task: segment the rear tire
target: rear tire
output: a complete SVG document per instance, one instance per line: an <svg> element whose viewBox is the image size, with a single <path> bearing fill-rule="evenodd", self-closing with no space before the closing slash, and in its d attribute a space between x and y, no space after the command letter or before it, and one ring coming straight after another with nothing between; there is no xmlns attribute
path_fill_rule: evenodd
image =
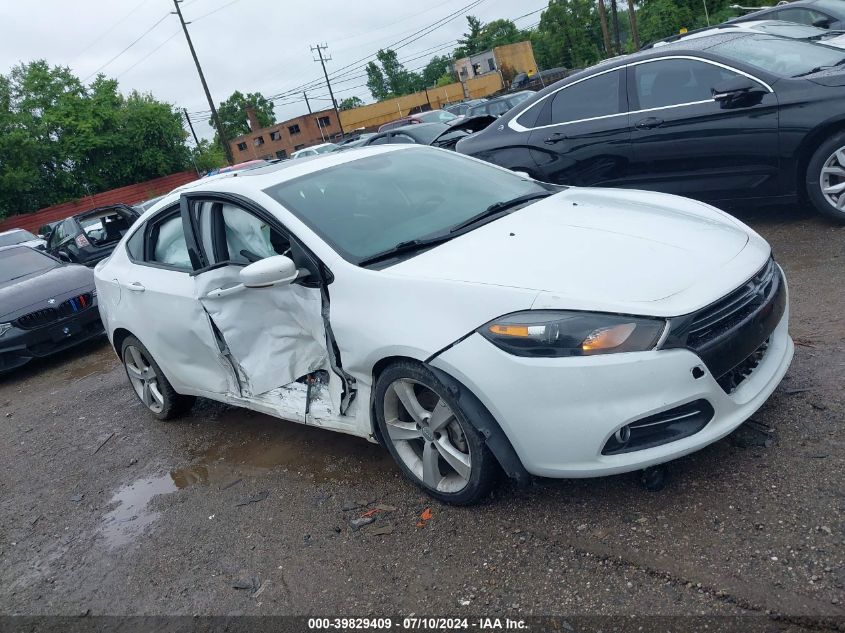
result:
<svg viewBox="0 0 845 633"><path fill-rule="evenodd" d="M173 419L190 410L195 401L195 397L178 394L173 388L145 346L136 338L130 335L123 342L121 349L121 358L130 383L136 395L141 402L152 415L161 420L168 420Z"/></svg>
<svg viewBox="0 0 845 633"><path fill-rule="evenodd" d="M808 165L806 176L806 185L808 196L814 207L823 214L841 223L845 223L845 131L833 136L821 144L813 155Z"/></svg>
<svg viewBox="0 0 845 633"><path fill-rule="evenodd" d="M388 366L378 377L374 391L376 420L384 443L406 478L440 501L456 505L467 505L479 502L489 495L499 472L497 463L481 435L461 408L460 403L429 369L418 363L410 361L401 361Z"/></svg>

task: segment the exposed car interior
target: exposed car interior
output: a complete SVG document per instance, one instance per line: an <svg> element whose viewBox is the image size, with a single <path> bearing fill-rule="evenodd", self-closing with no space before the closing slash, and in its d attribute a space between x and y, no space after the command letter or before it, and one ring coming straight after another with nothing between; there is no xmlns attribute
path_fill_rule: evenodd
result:
<svg viewBox="0 0 845 633"><path fill-rule="evenodd" d="M134 218L116 209L105 209L81 216L77 219L89 241L95 245L101 245L114 243L120 240L133 223Z"/></svg>

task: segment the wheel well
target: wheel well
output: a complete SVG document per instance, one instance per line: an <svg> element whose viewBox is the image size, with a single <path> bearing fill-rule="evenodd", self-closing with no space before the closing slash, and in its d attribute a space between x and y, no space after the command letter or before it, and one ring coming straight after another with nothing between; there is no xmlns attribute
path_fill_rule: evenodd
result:
<svg viewBox="0 0 845 633"><path fill-rule="evenodd" d="M453 393L458 397L467 413L472 415L473 422L479 432L483 435L488 446L501 467L507 475L522 485L527 483L530 477L509 440L493 416L472 391L453 377L442 370L435 368L420 360L403 356L391 356L379 360L373 367L373 388L371 392L370 410L374 437L384 446L384 440L381 434L376 420L375 401L375 384L381 372L393 362L406 361L417 363L427 368Z"/></svg>
<svg viewBox="0 0 845 633"><path fill-rule="evenodd" d="M122 361L122 348L124 340L133 334L127 330L123 328L117 328L113 334L113 345L116 352L118 356Z"/></svg>
<svg viewBox="0 0 845 633"><path fill-rule="evenodd" d="M799 149L798 154L796 181L797 192L803 199L807 199L806 182L806 173L811 159L819 144L834 134L845 131L845 120L839 120L820 127L812 131L810 135L803 141Z"/></svg>

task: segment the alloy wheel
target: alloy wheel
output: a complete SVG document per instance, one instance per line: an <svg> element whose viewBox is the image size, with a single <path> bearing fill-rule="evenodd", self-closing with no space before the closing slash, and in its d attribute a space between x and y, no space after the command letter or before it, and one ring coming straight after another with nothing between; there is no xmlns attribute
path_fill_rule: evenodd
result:
<svg viewBox="0 0 845 633"><path fill-rule="evenodd" d="M406 467L425 485L437 491L451 493L458 492L468 485L472 469L472 455L461 424L448 404L435 392L426 386L407 377L392 382L384 394L384 418L389 438Z"/></svg>
<svg viewBox="0 0 845 633"><path fill-rule="evenodd" d="M832 154L825 162L821 170L820 179L821 191L825 198L835 209L845 211L845 147L841 147Z"/></svg>
<svg viewBox="0 0 845 633"><path fill-rule="evenodd" d="M141 350L134 346L130 345L125 348L124 363L129 379L140 400L154 413L161 413L164 408L164 400L159 385L159 379L154 368Z"/></svg>

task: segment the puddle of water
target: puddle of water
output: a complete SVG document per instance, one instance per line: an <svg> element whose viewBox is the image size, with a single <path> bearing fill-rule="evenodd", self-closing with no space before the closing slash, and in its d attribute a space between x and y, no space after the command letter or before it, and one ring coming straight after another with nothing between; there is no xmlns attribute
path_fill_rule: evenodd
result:
<svg viewBox="0 0 845 633"><path fill-rule="evenodd" d="M101 532L110 546L114 547L127 544L135 539L148 526L159 518L160 513L149 509L149 503L156 495L174 493L178 488L169 473L155 477L147 477L131 483L119 489L112 498L110 503L118 503L118 506L103 517Z"/></svg>
<svg viewBox="0 0 845 633"><path fill-rule="evenodd" d="M250 436L246 440L236 444L228 436L196 456L196 460L188 467L172 471L171 476L179 488L198 483L226 484L240 477L260 475L273 469L280 468L299 473L318 483L342 478L361 479L385 474L393 467L388 453L380 447L360 438L292 423L271 421L272 430ZM243 433L250 434L250 429L244 429Z"/></svg>
<svg viewBox="0 0 845 633"><path fill-rule="evenodd" d="M81 353L85 353L86 355L74 360L66 367L62 369L62 378L68 382L74 382L95 374L102 374L107 373L113 369L118 365L118 361L110 347L106 344L95 347L91 344L87 344L78 348Z"/></svg>
<svg viewBox="0 0 845 633"><path fill-rule="evenodd" d="M154 496L172 493L196 484L212 484L222 488L244 477L260 476L278 468L298 473L317 483L340 479L358 480L387 475L393 471L394 466L387 451L360 438L283 421L241 410L230 410L219 417L217 422L230 422L234 425L218 442L195 456L192 464L158 476L145 477L120 488L110 501L119 505L104 516L100 531L109 546L114 547L130 543L159 518L161 513L148 508ZM245 436L245 440L238 443L232 441Z"/></svg>

